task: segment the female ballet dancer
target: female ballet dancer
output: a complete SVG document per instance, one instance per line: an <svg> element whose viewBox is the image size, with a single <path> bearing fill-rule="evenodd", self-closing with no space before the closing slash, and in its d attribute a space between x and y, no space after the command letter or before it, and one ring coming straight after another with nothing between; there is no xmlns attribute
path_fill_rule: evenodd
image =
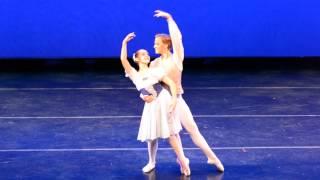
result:
<svg viewBox="0 0 320 180"><path fill-rule="evenodd" d="M176 91L176 87L173 81L165 75L164 71L161 67L150 70L148 66L150 61L150 57L147 51L143 49L138 50L133 56L134 61L138 64L139 70L137 71L131 66L127 58L127 43L135 37L135 33L130 33L123 40L121 51L121 62L126 74L132 81L140 92L140 97L151 95L155 98L151 103L145 103L141 119L138 136L138 140L143 142L147 140L148 146L149 163L141 170L146 173L151 171L155 168L156 160L155 152L157 151L157 147L152 145L154 141L159 138L168 138L170 144L174 150L180 163L180 167L184 175L189 176L190 174L190 168L183 151L182 147L177 138L177 135L182 128L179 120L175 120L171 114L173 112L177 102ZM170 92L161 86L160 81L170 87L171 95Z"/></svg>
<svg viewBox="0 0 320 180"><path fill-rule="evenodd" d="M156 34L154 44L155 53L161 55L150 63L150 68L162 67L166 71L166 75L176 83L177 89L177 104L174 113L175 119L179 119L181 121L182 125L190 135L193 142L197 146L201 149L208 159L207 163L210 164L215 165L218 170L222 172L224 171L224 167L219 159L211 149L204 138L200 132L189 108L182 96L183 90L181 83L182 72L183 70L184 50L182 40L182 36L180 31L177 25L170 14L164 11L156 10L154 16L163 18L167 20L170 35L164 34ZM152 102L153 98L152 96L146 96L142 98L147 102ZM153 146L158 146L156 141L149 147L152 149L157 149ZM177 134L178 140L181 145L181 140L179 134ZM173 49L173 53L170 52L171 48ZM155 153L157 152L151 151Z"/></svg>

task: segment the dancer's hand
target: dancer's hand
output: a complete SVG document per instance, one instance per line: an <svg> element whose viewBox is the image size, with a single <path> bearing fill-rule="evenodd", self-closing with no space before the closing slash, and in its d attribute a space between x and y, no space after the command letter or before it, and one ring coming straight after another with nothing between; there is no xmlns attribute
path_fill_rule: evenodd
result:
<svg viewBox="0 0 320 180"><path fill-rule="evenodd" d="M153 101L154 100L154 96L150 95L148 96L144 96L143 99L146 103L149 103Z"/></svg>
<svg viewBox="0 0 320 180"><path fill-rule="evenodd" d="M160 10L156 10L154 16L155 17L161 17L167 19L167 20L172 18L172 16L168 13Z"/></svg>
<svg viewBox="0 0 320 180"><path fill-rule="evenodd" d="M169 107L169 112L170 114L174 112L177 102L177 99L175 98L173 98Z"/></svg>
<svg viewBox="0 0 320 180"><path fill-rule="evenodd" d="M123 43L128 43L130 41L136 36L134 32L131 33L130 33L123 39Z"/></svg>

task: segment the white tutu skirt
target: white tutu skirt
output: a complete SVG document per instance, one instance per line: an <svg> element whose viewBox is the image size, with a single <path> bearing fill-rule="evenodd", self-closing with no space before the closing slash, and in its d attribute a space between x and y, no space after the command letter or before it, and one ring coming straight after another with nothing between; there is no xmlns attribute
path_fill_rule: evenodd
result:
<svg viewBox="0 0 320 180"><path fill-rule="evenodd" d="M167 138L171 135L176 134L180 132L182 128L179 119L174 119L175 115L173 113L170 117L169 111L169 107L171 102L171 96L167 90L163 88L159 94L157 98L150 103L145 103L141 119L138 135L137 139L143 142L146 141L151 141L160 138Z"/></svg>

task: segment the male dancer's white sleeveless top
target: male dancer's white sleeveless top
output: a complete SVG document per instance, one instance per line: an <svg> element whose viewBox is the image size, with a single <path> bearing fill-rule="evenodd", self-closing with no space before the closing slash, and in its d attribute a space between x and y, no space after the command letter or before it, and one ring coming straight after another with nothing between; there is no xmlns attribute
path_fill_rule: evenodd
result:
<svg viewBox="0 0 320 180"><path fill-rule="evenodd" d="M173 80L177 88L177 94L183 94L182 81L181 83L182 75L182 64L180 65L180 69L178 63L174 58L175 58L173 54L171 57L171 58L164 61L161 61L160 57L151 62L150 67L153 68L162 67L165 71L166 76Z"/></svg>
<svg viewBox="0 0 320 180"><path fill-rule="evenodd" d="M177 86L177 94L183 94L183 90L181 82L182 77L183 65L184 53L181 33L177 25L173 19L171 19L167 21L168 23L168 27L172 43L173 51L173 52L169 58L163 61L159 58L158 58L151 62L150 67L162 67L166 72L166 76L173 80L174 81L176 86Z"/></svg>

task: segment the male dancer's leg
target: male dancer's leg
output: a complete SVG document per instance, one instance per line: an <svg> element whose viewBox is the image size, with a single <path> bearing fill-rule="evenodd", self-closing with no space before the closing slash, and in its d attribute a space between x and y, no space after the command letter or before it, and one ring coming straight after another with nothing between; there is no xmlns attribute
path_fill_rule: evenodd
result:
<svg viewBox="0 0 320 180"><path fill-rule="evenodd" d="M179 163L181 167L181 173L186 174L184 175L189 176L191 173L189 166L189 159L185 157L184 153L183 148L179 142L177 138L178 133L177 135L171 135L169 138L169 142L171 146L175 152L180 163Z"/></svg>
<svg viewBox="0 0 320 180"><path fill-rule="evenodd" d="M224 168L222 164L218 158L215 154L211 149L204 138L200 132L196 123L195 122L191 112L188 106L182 97L181 95L178 99L177 105L175 111L177 117L181 122L181 123L186 130L190 135L192 140L196 146L197 146L201 149L208 159L208 163L211 164L215 164L217 167L219 171L224 171ZM178 140L181 145L181 141L180 136L177 136Z"/></svg>

